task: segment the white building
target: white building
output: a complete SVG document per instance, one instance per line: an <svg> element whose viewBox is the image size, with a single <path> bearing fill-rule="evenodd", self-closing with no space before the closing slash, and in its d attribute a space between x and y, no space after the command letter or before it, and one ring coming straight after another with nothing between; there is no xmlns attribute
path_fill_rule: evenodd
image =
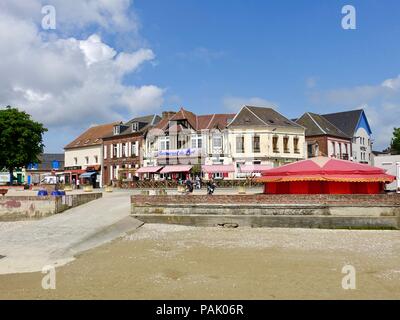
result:
<svg viewBox="0 0 400 320"><path fill-rule="evenodd" d="M216 178L233 178L232 161L230 154L227 126L228 122L232 120L235 114L221 114L197 115L182 108L177 112L164 112L161 121L147 133L145 140L144 166L148 168L149 174L154 172L149 168L162 167L162 169L159 173L161 178L178 179L185 179L192 170L196 167L207 174L205 178L213 177ZM145 174L147 169L141 169L140 172Z"/></svg>
<svg viewBox="0 0 400 320"><path fill-rule="evenodd" d="M98 186L102 186L103 161L104 157L103 152L103 142L102 137L111 133L115 124L113 123L91 127L64 148L65 150L65 183L72 183L84 177L93 182L96 181Z"/></svg>
<svg viewBox="0 0 400 320"><path fill-rule="evenodd" d="M386 190L392 191L396 191L397 189L400 193L400 155L376 155L378 156L373 156L373 166L375 166L386 170L387 173L396 176L396 180L393 183L386 185Z"/></svg>

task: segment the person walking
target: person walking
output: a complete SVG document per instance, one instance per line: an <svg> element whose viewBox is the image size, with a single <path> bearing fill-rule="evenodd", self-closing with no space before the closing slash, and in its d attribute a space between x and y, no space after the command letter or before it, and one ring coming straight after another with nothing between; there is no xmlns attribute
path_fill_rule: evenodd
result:
<svg viewBox="0 0 400 320"><path fill-rule="evenodd" d="M187 178L185 185L186 183L187 192L189 193L193 193L193 183L190 179L189 177L188 180Z"/></svg>
<svg viewBox="0 0 400 320"><path fill-rule="evenodd" d="M214 193L216 186L216 184L215 184L213 179L210 179L207 183L207 193L208 195L212 195Z"/></svg>

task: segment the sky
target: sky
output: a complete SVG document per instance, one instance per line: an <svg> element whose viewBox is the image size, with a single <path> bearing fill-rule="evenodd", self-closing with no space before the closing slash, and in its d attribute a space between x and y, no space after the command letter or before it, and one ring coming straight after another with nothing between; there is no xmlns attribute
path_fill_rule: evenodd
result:
<svg viewBox="0 0 400 320"><path fill-rule="evenodd" d="M90 126L115 121L126 121L136 116L183 108L199 114L216 113L236 113L244 103L276 108L289 118L299 117L305 112L327 113L364 108L374 133L374 149L381 150L388 146L395 126L400 127L400 2L395 0L162 0L1 0L0 8L0 106L12 105L30 113L34 119L43 123L50 130L45 135L45 152L62 152L64 146ZM342 7L350 4L356 9L356 29L346 30L342 28ZM42 28L42 20L47 17L48 11L41 12L45 5L51 5L55 10L55 29Z"/></svg>

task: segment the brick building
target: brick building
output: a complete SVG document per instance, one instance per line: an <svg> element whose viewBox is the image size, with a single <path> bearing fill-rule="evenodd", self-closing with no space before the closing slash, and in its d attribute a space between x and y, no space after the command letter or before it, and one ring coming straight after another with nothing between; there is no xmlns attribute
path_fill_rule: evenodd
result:
<svg viewBox="0 0 400 320"><path fill-rule="evenodd" d="M114 125L112 133L103 137L103 158L104 165L103 184L106 185L120 181L131 181L136 179L136 171L143 165L143 146L144 136L147 131L158 123L162 119L157 115L151 115L147 116L135 118L125 123L121 123Z"/></svg>
<svg viewBox="0 0 400 320"><path fill-rule="evenodd" d="M306 137L308 158L323 156L340 159L349 160L351 153L351 137L342 131L322 116L314 113L307 112L298 119L295 122L306 128Z"/></svg>

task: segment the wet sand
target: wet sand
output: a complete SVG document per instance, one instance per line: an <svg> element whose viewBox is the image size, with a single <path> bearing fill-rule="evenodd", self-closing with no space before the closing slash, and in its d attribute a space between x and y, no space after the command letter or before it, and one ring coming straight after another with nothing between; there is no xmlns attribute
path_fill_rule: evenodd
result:
<svg viewBox="0 0 400 320"><path fill-rule="evenodd" d="M56 269L56 290L43 290L41 286L43 274L39 273L0 275L0 299L400 299L400 233L396 231L364 231L285 229L253 229L247 228L233 229L199 228L159 225L145 225L130 235L81 254L75 261ZM343 290L342 285L342 267L349 264L356 268L356 290Z"/></svg>

